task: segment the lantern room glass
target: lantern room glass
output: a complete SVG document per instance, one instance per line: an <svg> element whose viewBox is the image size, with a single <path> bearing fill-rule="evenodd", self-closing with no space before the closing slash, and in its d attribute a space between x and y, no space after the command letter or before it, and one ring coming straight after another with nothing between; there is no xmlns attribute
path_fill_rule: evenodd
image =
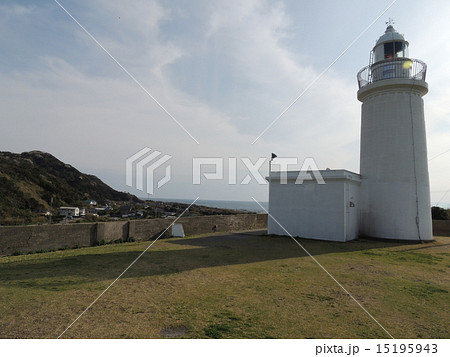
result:
<svg viewBox="0 0 450 357"><path fill-rule="evenodd" d="M394 58L408 58L409 55L408 50L408 43L400 41L394 41L390 42L386 42L377 46L374 50L374 61L375 63L380 61L387 60Z"/></svg>

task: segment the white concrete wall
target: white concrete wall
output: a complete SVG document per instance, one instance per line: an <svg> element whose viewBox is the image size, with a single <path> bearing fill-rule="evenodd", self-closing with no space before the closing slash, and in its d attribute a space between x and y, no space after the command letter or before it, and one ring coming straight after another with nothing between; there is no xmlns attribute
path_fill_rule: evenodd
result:
<svg viewBox="0 0 450 357"><path fill-rule="evenodd" d="M432 240L432 231L430 205L430 198L425 127L422 95L427 92L426 82L409 79L391 79L377 82L362 88L358 93L358 99L362 100L361 145L360 169L361 173L361 235L382 238L413 240Z"/></svg>
<svg viewBox="0 0 450 357"><path fill-rule="evenodd" d="M314 180L306 180L301 184L294 184L298 172L289 172L287 184L280 184L279 173L273 173L269 181L269 207L268 234L287 235L285 228L292 236L297 237L328 240L333 241L344 241L354 239L358 236L359 216L358 212L359 206L359 176L344 170L326 170L321 172L325 181L325 185L320 185ZM354 207L350 207L350 199L354 203ZM271 219L271 214L278 223Z"/></svg>
<svg viewBox="0 0 450 357"><path fill-rule="evenodd" d="M346 213L345 227L346 236L346 240L352 240L358 238L359 234L360 216L360 182L356 181L345 181L345 194L343 203L345 207Z"/></svg>

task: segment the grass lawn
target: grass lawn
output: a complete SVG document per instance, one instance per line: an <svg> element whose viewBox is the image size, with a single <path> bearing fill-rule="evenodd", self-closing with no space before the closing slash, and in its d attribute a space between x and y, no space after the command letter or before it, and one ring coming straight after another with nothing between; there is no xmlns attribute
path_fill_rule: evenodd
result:
<svg viewBox="0 0 450 357"><path fill-rule="evenodd" d="M192 338L388 338L387 334L309 257L289 237L271 237L258 232L219 234L158 240L92 307L64 334L63 338L156 338L169 337ZM434 242L419 244L363 240L339 243L299 239L301 244L396 338L450 338L449 324L450 298L450 237L437 237ZM56 338L145 248L150 242L137 242L28 255L0 258L0 338Z"/></svg>

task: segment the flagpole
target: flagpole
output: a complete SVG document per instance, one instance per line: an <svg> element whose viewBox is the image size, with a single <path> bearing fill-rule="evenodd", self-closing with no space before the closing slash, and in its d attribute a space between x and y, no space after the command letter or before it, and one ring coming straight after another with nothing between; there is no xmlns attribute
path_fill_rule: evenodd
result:
<svg viewBox="0 0 450 357"><path fill-rule="evenodd" d="M269 161L269 180L271 176L271 164L273 159L271 158Z"/></svg>
<svg viewBox="0 0 450 357"><path fill-rule="evenodd" d="M271 155L271 159L269 161L269 179L271 176L271 166L273 159L277 157L277 155L273 153Z"/></svg>

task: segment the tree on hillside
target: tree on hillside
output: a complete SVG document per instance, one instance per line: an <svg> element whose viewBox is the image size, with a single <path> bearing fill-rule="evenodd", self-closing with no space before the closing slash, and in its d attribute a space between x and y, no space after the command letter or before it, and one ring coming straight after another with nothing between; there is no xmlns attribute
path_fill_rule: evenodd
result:
<svg viewBox="0 0 450 357"><path fill-rule="evenodd" d="M435 220L449 220L450 218L449 210L448 209L440 208L442 207L433 206L431 209L432 215L432 219Z"/></svg>

